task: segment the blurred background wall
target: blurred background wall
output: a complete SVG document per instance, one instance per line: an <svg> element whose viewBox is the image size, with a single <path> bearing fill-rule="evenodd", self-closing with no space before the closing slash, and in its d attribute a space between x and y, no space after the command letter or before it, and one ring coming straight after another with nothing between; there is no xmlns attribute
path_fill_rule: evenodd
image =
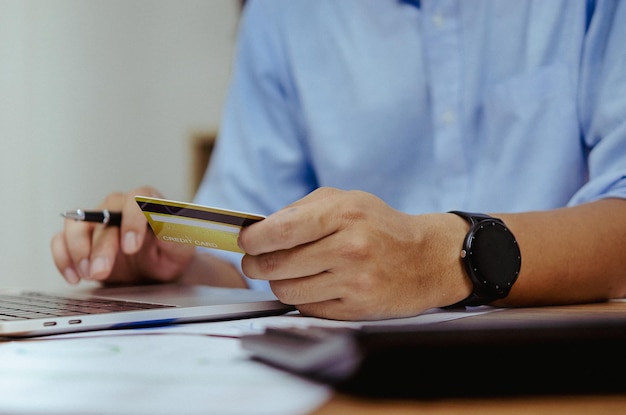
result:
<svg viewBox="0 0 626 415"><path fill-rule="evenodd" d="M94 207L111 191L127 191L144 184L154 185L170 198L190 201L194 190L191 181L193 159L191 136L217 130L230 74L239 8L238 0L0 0L0 287L23 286L55 289L67 286L53 265L49 248L50 237L64 225L60 213L65 210Z"/></svg>

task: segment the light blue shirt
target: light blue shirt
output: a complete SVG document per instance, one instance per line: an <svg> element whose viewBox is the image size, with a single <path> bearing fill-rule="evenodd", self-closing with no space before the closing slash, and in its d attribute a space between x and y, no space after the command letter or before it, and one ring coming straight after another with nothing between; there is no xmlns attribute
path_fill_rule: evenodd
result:
<svg viewBox="0 0 626 415"><path fill-rule="evenodd" d="M483 212L514 212L551 209L611 197L626 198L626 7L625 1L529 0L440 0L415 2L392 0L250 0L241 19L235 68L218 140L210 168L198 192L195 202L268 215L321 186L363 190L377 195L393 207L410 214L459 210ZM251 281L251 287L261 288L265 283Z"/></svg>

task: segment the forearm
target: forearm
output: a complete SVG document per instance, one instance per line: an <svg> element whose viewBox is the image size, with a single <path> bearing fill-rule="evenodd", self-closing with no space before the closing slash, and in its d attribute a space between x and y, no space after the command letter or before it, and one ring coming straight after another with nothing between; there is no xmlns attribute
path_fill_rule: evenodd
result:
<svg viewBox="0 0 626 415"><path fill-rule="evenodd" d="M522 253L522 266L520 274L508 297L493 304L500 306L516 306L558 304L599 301L626 296L626 200L618 199L606 199L591 203L549 211L499 215L516 236Z"/></svg>
<svg viewBox="0 0 626 415"><path fill-rule="evenodd" d="M246 288L247 284L235 265L216 256L205 253L197 253L187 269L180 279L180 282L188 284L195 284L241 288Z"/></svg>

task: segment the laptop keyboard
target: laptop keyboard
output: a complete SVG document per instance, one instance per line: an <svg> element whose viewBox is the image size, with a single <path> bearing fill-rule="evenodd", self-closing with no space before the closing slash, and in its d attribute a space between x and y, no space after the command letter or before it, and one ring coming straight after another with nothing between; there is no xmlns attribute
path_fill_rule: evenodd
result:
<svg viewBox="0 0 626 415"><path fill-rule="evenodd" d="M66 316L126 311L134 311L158 308L168 308L175 307L170 305L106 299L79 299L33 292L24 292L19 295L5 294L0 294L0 321L20 320Z"/></svg>

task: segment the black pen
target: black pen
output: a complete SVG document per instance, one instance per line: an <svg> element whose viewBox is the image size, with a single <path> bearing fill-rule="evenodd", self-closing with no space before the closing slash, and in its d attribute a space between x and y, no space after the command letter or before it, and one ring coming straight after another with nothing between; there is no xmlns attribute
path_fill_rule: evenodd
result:
<svg viewBox="0 0 626 415"><path fill-rule="evenodd" d="M109 226L120 226L122 217L121 212L112 212L107 209L95 211L87 211L80 209L73 211L68 211L60 214L65 218L80 221L100 223Z"/></svg>

